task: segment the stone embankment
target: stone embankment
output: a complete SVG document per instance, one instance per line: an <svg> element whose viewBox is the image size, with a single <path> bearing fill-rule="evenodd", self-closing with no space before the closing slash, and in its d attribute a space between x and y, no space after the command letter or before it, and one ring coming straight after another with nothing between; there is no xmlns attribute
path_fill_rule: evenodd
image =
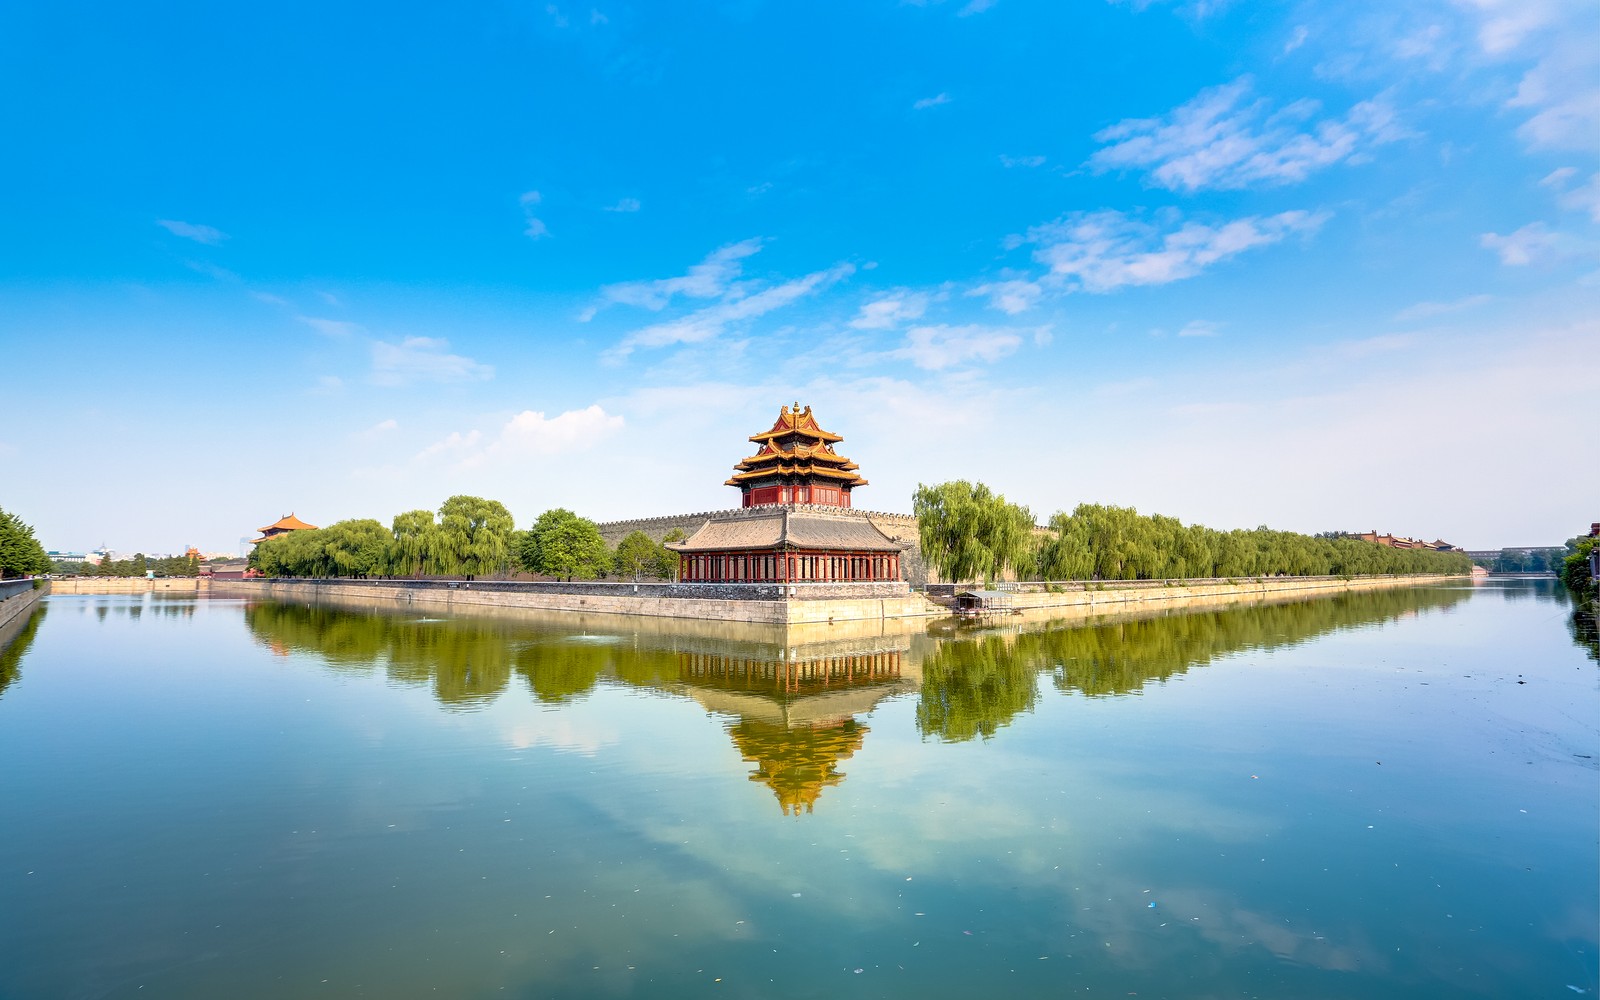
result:
<svg viewBox="0 0 1600 1000"><path fill-rule="evenodd" d="M4 649L22 628L34 608L43 597L50 593L50 581L12 580L0 582L0 649Z"/></svg>
<svg viewBox="0 0 1600 1000"><path fill-rule="evenodd" d="M489 581L283 580L211 581L201 587L214 595L316 603L351 599L400 607L586 613L780 625L799 625L939 617L951 614L949 605L907 589L904 584L640 584L603 582L535 583ZM1259 579L1069 584L1053 588L1018 589L1009 593L1010 609L1035 617L1090 617L1142 609L1212 606L1243 601L1286 600L1358 590L1440 583L1452 577L1361 577L1357 578L1285 577Z"/></svg>
<svg viewBox="0 0 1600 1000"><path fill-rule="evenodd" d="M209 593L219 596L258 596L266 599L312 602L355 598L390 602L399 607L453 608L463 607L592 613L788 625L924 617L945 612L901 583L726 584L576 583L531 583L491 581L275 580L210 581Z"/></svg>

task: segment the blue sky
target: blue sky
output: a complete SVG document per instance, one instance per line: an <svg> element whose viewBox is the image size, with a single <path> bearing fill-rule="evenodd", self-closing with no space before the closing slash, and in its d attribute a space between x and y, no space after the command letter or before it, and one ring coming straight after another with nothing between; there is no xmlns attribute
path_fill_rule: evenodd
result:
<svg viewBox="0 0 1600 1000"><path fill-rule="evenodd" d="M785 402L809 403L870 481L857 506L906 512L917 483L979 478L1043 518L1088 500L1214 525L1397 531L1475 547L1559 542L1600 517L1600 350L1600 21L1589 4L1556 0L1306 4L980 0L784 4L737 0L687 4L275 5L12 5L0 14L0 185L8 238L0 243L0 339L10 417L0 425L0 505L33 523L48 548L225 549L290 509L316 524L437 505L456 492L500 498L523 525L557 505L599 520L730 507L738 494L720 484Z"/></svg>

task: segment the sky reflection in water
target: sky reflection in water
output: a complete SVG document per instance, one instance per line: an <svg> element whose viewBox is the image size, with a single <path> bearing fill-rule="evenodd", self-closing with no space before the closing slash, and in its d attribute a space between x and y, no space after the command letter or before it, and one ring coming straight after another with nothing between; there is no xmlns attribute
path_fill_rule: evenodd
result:
<svg viewBox="0 0 1600 1000"><path fill-rule="evenodd" d="M1573 639L1570 609L1548 584L1405 590L1124 621L797 638L749 629L628 622L422 618L357 609L112 597L56 597L0 661L0 801L8 802L9 862L0 872L0 996L377 996L969 996L989 993L1290 996L1549 995L1596 988L1597 666Z"/></svg>

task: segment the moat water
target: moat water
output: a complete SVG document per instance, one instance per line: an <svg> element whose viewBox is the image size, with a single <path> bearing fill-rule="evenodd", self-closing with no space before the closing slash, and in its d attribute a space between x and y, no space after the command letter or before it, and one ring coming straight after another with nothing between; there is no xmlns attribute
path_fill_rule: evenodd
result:
<svg viewBox="0 0 1600 1000"><path fill-rule="evenodd" d="M1127 997L1572 997L1596 993L1600 909L1600 670L1592 632L1550 581L1392 590L1134 620L790 635L634 621L462 618L145 595L51 597L0 662L0 997Z"/></svg>

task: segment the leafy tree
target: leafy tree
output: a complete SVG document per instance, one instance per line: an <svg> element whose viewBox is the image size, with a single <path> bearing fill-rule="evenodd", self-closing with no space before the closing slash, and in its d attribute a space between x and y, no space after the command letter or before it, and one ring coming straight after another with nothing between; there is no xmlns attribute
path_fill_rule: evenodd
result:
<svg viewBox="0 0 1600 1000"><path fill-rule="evenodd" d="M683 542L686 537L682 529L673 528L663 536L660 556L661 561L656 574L663 580L676 581L680 563L678 553L665 547L669 544Z"/></svg>
<svg viewBox="0 0 1600 1000"><path fill-rule="evenodd" d="M519 557L522 565L532 572L563 579L592 579L606 572L610 564L610 553L595 524L565 509L557 508L542 513L529 532Z"/></svg>
<svg viewBox="0 0 1600 1000"><path fill-rule="evenodd" d="M51 570L52 564L45 550L35 537L32 527L16 516L0 509L0 579L46 573Z"/></svg>
<svg viewBox="0 0 1600 1000"><path fill-rule="evenodd" d="M508 510L500 502L458 494L448 499L439 509L438 546L433 560L436 571L445 574L461 574L471 579L477 576L504 572L513 558L508 544L515 523Z"/></svg>
<svg viewBox="0 0 1600 1000"><path fill-rule="evenodd" d="M919 485L913 499L913 511L917 518L923 557L949 579L956 582L980 578L989 582L1024 557L1031 542L1033 519L1027 508L1006 502L1003 496L993 494L986 485L962 480L930 486Z"/></svg>
<svg viewBox="0 0 1600 1000"><path fill-rule="evenodd" d="M388 550L392 540L391 532L375 519L352 519L341 521L322 529L323 561L333 570L334 575L363 578L369 575L382 573L387 565Z"/></svg>
<svg viewBox="0 0 1600 1000"><path fill-rule="evenodd" d="M428 570L438 544L437 527L432 511L420 509L397 514L392 521L391 537L387 552L387 572L397 576L419 576Z"/></svg>
<svg viewBox="0 0 1600 1000"><path fill-rule="evenodd" d="M654 541L642 531L636 529L620 541L613 557L613 564L617 573L622 576L631 576L635 581L644 576L659 576L669 557L676 564L676 557L660 543Z"/></svg>
<svg viewBox="0 0 1600 1000"><path fill-rule="evenodd" d="M1595 547L1600 544L1600 539L1592 536L1571 539L1566 544L1567 552L1561 565L1561 578L1567 587L1581 597L1594 598L1597 594L1597 581L1592 578L1589 565L1590 554Z"/></svg>

